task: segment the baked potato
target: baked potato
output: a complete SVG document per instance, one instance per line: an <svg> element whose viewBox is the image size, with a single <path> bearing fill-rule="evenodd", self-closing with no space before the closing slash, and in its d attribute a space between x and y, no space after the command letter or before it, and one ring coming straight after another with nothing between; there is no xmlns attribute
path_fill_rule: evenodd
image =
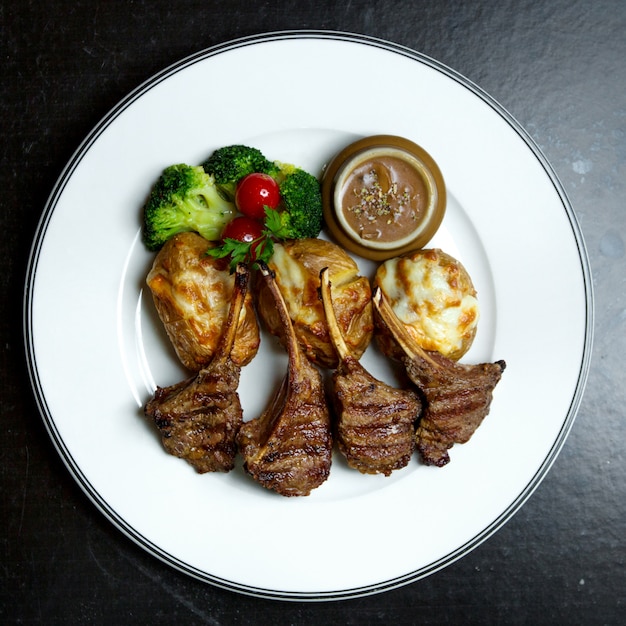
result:
<svg viewBox="0 0 626 626"><path fill-rule="evenodd" d="M453 360L458 360L469 350L475 337L479 315L479 307L474 286L468 273L461 263L448 254L438 249L422 249L384 262L378 268L373 281L373 287L379 287L400 320L420 346L426 350L436 351ZM389 357L398 360L402 353L394 340L380 321L376 319L377 331L377 341L382 351Z"/></svg>
<svg viewBox="0 0 626 626"><path fill-rule="evenodd" d="M147 278L147 284L152 294L155 306L169 338L182 364L190 370L197 372L210 362L224 330L234 285L234 275L230 274L228 260L213 258L205 254L207 249L214 245L196 233L189 232L176 235L166 243L156 256ZM260 345L260 333L250 290L246 296L231 357L236 364L244 366L254 358Z"/></svg>
<svg viewBox="0 0 626 626"><path fill-rule="evenodd" d="M373 310L371 302L371 287L367 278L359 275L358 265L343 249L331 242L320 239L300 239L277 244L268 265L275 274L278 286L286 302L298 341L309 360L323 367L335 368L338 361L327 327L323 306L319 296L320 273L326 266L329 270L333 302L341 331L352 354L357 358L361 356L369 344L373 335ZM256 291L258 315L273 335L281 337L281 325L272 296L260 280Z"/></svg>

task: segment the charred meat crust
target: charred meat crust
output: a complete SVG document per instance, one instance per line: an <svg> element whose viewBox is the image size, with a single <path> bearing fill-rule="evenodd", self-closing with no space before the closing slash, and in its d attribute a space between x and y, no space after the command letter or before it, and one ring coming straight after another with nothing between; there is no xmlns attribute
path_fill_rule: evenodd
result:
<svg viewBox="0 0 626 626"><path fill-rule="evenodd" d="M338 365L332 376L331 385L331 398L336 420L335 432L339 449L346 459L349 466L363 473L390 475L392 471L407 466L414 450L414 434L415 422L421 410L421 403L417 394L411 390L398 389L390 386L371 375L351 353L341 333L334 311L328 270L324 269L320 274L320 293L332 342L338 357Z"/></svg>
<svg viewBox="0 0 626 626"><path fill-rule="evenodd" d="M406 331L395 315L379 289L374 289L373 300L376 313L403 351L402 362L409 378L419 390L423 399L423 412L416 431L416 446L423 462L427 465L442 467L450 461L448 450L456 443L464 443L468 441L489 412L494 390L506 366L504 361L471 365L457 363L437 353L424 351Z"/></svg>
<svg viewBox="0 0 626 626"><path fill-rule="evenodd" d="M236 272L233 295L224 332L211 362L193 377L168 387L157 389L153 397L146 405L144 411L146 416L152 419L159 430L164 448L171 454L186 460L200 473L211 472L226 472L233 469L237 451L236 436L243 421L243 413L237 390L240 378L241 367L232 361L231 354L237 332L238 322L246 293L249 273L245 266L240 265Z"/></svg>
<svg viewBox="0 0 626 626"><path fill-rule="evenodd" d="M506 365L504 361L471 365L462 365L451 361L437 354L431 354L431 360L405 357L403 361L409 378L421 388L426 400L426 406L416 431L416 443L418 451L425 464L442 467L450 461L448 450L455 443L467 443L489 412L494 388L499 381ZM432 362L438 363L438 367L433 367Z"/></svg>
<svg viewBox="0 0 626 626"><path fill-rule="evenodd" d="M300 348L285 304L272 273L265 264L259 263L260 270L267 287L273 295L282 326L283 340L288 352L288 367L281 386L272 398L266 410L258 417L243 424L238 433L237 442L244 461L244 470L263 486L285 496L305 496L324 482L329 476L332 457L332 439L330 417L326 401L323 379L316 367L310 363Z"/></svg>

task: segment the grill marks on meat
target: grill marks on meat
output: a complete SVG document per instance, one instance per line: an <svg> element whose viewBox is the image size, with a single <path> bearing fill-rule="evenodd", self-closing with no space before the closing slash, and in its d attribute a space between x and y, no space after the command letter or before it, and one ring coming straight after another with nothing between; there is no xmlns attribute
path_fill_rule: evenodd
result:
<svg viewBox="0 0 626 626"><path fill-rule="evenodd" d="M418 451L426 464L440 466L447 464L450 459L447 450L455 443L464 443L468 441L489 412L492 396L492 392L500 378L505 366L504 361L469 366L452 363L452 371L442 376L438 367L431 367L427 359L420 360L406 358L405 363L409 377L414 381L429 380L428 386L422 387L427 400L427 405L416 433L416 442ZM433 355L433 360L440 361L439 355ZM449 364L441 363L442 368Z"/></svg>
<svg viewBox="0 0 626 626"><path fill-rule="evenodd" d="M267 286L273 295L280 318L289 360L287 371L280 388L273 397L266 410L258 417L243 424L236 439L244 459L244 468L258 483L284 496L306 496L328 478L331 464L332 440L329 411L326 402L322 376L301 351L284 301L272 274L265 264L259 262L259 268Z"/></svg>
<svg viewBox="0 0 626 626"><path fill-rule="evenodd" d="M415 448L414 435L415 422L421 409L420 398L413 391L394 388L372 376L350 352L339 329L333 307L328 270L324 268L320 275L321 284L320 291L330 335L339 359L338 365L332 376L332 400L337 419L336 434L339 449L346 459L349 466L365 474L379 474L390 475L392 471L407 466Z"/></svg>
<svg viewBox="0 0 626 626"><path fill-rule="evenodd" d="M236 436L243 421L243 413L237 390L239 384L241 367L232 361L231 356L247 288L249 273L246 267L241 265L237 267L233 294L226 324L215 354L211 362L194 377L168 387L157 389L153 398L145 405L145 414L154 421L160 432L162 441L166 451L189 462L199 473L212 472L227 472L233 469L237 450Z"/></svg>
<svg viewBox="0 0 626 626"><path fill-rule="evenodd" d="M499 381L506 366L504 361L471 365L459 364L435 352L424 351L409 335L378 288L376 289L373 296L375 310L404 353L402 359L408 376L424 396L424 409L416 433L416 446L424 464L442 467L450 461L448 451L454 444L467 442L489 412L494 388Z"/></svg>
<svg viewBox="0 0 626 626"><path fill-rule="evenodd" d="M237 450L242 453L244 470L261 485L284 496L305 496L329 478L332 457L332 428L323 377L300 348L287 307L273 274L263 262L257 264L267 289L274 299L288 356L287 371L280 386L261 415L245 424L238 392L241 368L231 357L248 287L249 270L241 263L237 268L233 293L223 333L211 362L191 378L165 388L158 387L144 408L145 415L153 420L159 430L165 451L188 462L199 472L227 472L234 468ZM489 412L494 390L506 366L504 361L471 365L460 364L434 352L425 351L412 338L377 287L372 298L378 323L385 326L402 351L402 362L410 379L418 389L401 389L390 386L371 375L351 353L341 332L334 309L328 268L320 273L320 293L331 340L338 357L338 364L332 376L332 405L336 414L335 432L339 449L351 467L365 474L388 474L407 465L416 447L425 465L445 466L450 460L448 451L454 444L467 442Z"/></svg>

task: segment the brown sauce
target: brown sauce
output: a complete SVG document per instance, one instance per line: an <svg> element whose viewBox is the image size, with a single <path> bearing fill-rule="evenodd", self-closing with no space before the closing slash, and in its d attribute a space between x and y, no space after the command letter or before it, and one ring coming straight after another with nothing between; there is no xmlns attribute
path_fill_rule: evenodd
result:
<svg viewBox="0 0 626 626"><path fill-rule="evenodd" d="M422 177L410 163L399 157L380 155L357 166L346 178L341 199L341 210L349 227L364 240L388 243L401 240L409 236L419 224L428 203L428 192Z"/></svg>

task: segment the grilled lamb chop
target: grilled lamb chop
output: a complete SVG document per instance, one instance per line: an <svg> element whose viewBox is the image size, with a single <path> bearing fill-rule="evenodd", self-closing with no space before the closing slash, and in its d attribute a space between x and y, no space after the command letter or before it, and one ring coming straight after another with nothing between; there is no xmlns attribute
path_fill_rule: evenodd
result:
<svg viewBox="0 0 626 626"><path fill-rule="evenodd" d="M329 412L326 404L323 381L320 373L308 360L300 348L284 301L272 273L264 263L258 265L266 285L273 295L283 328L283 338L289 357L287 372L280 387L267 408L260 416L243 424L236 439L244 459L244 469L260 484L285 496L306 496L328 478L331 464L332 440Z"/></svg>
<svg viewBox="0 0 626 626"><path fill-rule="evenodd" d="M249 273L245 266L238 265L235 277L235 284L230 307L223 333L214 356L210 363L191 378L165 388L157 388L154 397L145 405L145 415L153 419L161 434L162 442L167 452L188 461L199 473L220 471L227 472L233 469L237 450L236 435L243 421L243 414L237 390L239 383L241 367L233 362L231 354L235 340L246 293Z"/></svg>
<svg viewBox="0 0 626 626"><path fill-rule="evenodd" d="M404 353L402 360L408 376L424 395L424 408L416 433L416 446L424 464L442 467L450 461L448 450L455 443L464 443L468 441L489 411L493 392L506 366L504 361L471 365L458 364L436 352L425 351L413 340L397 317L379 289L375 289L373 296L375 310Z"/></svg>
<svg viewBox="0 0 626 626"><path fill-rule="evenodd" d="M394 388L372 376L350 352L341 334L333 307L328 270L324 268L320 275L321 285L320 290L330 336L340 362L332 377L333 403L337 419L336 432L339 449L345 457L349 466L365 474L379 474L390 475L392 471L407 466L415 447L415 422L421 409L421 403L418 395L412 391Z"/></svg>

